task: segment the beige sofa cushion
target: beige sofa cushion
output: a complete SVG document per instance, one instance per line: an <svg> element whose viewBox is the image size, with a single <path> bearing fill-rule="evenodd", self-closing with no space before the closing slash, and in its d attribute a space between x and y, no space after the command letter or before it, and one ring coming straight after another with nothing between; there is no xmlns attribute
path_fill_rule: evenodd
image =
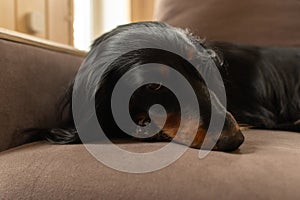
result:
<svg viewBox="0 0 300 200"><path fill-rule="evenodd" d="M261 45L265 45L300 46L300 0L251 0L247 1L243 0L184 0L157 0L155 19L166 22L172 25L184 28L189 28L198 35L207 39Z"/></svg>
<svg viewBox="0 0 300 200"><path fill-rule="evenodd" d="M146 174L129 174L115 171L105 166L96 160L87 152L83 145L69 145L61 146L53 145L43 142L36 142L0 153L0 193L2 199L136 199L173 199L226 199L230 200L237 199L273 199L288 200L300 198L300 175L299 171L300 161L300 134L296 133L269 131L251 130L245 132L246 139L239 152L234 153L212 152L203 160L198 160L198 150L190 149L176 162L161 170ZM123 148L129 147L134 150L145 150L164 145L163 143L143 143L139 144L121 144Z"/></svg>
<svg viewBox="0 0 300 200"><path fill-rule="evenodd" d="M36 41L31 40L26 37L22 38L19 34L12 34L0 29L0 68L1 66L0 80L0 151L25 143L28 138L24 135L20 134L21 130L25 128L36 127L52 127L57 126L56 116L57 112L56 107L60 98L65 91L69 83L74 77L78 68L83 60L84 54L66 47L62 47L44 43L40 40Z"/></svg>

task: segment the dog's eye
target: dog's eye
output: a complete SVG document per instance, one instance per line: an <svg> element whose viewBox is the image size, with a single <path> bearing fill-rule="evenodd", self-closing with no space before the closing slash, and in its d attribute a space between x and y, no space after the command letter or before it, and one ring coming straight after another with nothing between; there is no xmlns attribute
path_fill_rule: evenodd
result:
<svg viewBox="0 0 300 200"><path fill-rule="evenodd" d="M160 84L154 83L150 83L152 84L148 84L147 87L147 88L151 90L157 91L161 89L162 85L160 82Z"/></svg>

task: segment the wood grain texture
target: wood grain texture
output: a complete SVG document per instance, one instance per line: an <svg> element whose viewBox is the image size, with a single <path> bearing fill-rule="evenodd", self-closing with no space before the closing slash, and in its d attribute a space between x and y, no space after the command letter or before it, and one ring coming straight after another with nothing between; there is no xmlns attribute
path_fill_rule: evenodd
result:
<svg viewBox="0 0 300 200"><path fill-rule="evenodd" d="M14 1L12 0L0 0L0 27L7 28L13 30L15 29L15 15L14 6L15 8Z"/></svg>
<svg viewBox="0 0 300 200"><path fill-rule="evenodd" d="M47 15L48 23L47 21L48 27L48 38L49 40L65 44L73 45L73 42L70 36L73 34L72 24L73 20L73 18L72 14L70 10L71 4L71 0L47 0L48 16Z"/></svg>

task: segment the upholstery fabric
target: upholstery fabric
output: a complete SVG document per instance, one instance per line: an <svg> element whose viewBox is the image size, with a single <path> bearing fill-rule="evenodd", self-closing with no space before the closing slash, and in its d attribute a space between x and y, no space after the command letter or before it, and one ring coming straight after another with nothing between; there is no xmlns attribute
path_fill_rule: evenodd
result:
<svg viewBox="0 0 300 200"><path fill-rule="evenodd" d="M0 151L22 144L27 141L27 136L19 134L22 129L35 127L37 128L54 127L57 125L56 116L56 108L58 101L66 89L69 82L73 79L78 68L83 59L81 56L76 56L22 44L4 40L0 40L0 65L1 69L0 78L0 139Z"/></svg>
<svg viewBox="0 0 300 200"><path fill-rule="evenodd" d="M186 1L178 0L157 0L155 19L166 22L174 26L184 28L188 28L197 35L205 39L259 45L288 46L300 46L300 0L253 0L249 1L233 0L190 0Z"/></svg>
<svg viewBox="0 0 300 200"><path fill-rule="evenodd" d="M300 134L296 133L253 130L245 132L245 143L241 146L239 151L234 153L212 152L205 158L200 160L198 156L198 150L190 148L178 161L163 169L155 172L144 174L130 174L116 171L105 166L89 154L83 145L51 145L45 142L36 142L0 153L0 199L140 199L173 199L226 199L230 200L237 199L260 199L285 200L299 199L300 175L299 171L300 161ZM121 144L120 147L134 151L148 150L161 147L165 143L133 143L131 144Z"/></svg>

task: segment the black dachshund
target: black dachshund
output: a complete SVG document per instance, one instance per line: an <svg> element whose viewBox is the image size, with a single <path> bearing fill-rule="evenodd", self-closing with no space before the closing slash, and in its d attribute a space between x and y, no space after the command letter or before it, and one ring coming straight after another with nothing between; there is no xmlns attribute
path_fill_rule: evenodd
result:
<svg viewBox="0 0 300 200"><path fill-rule="evenodd" d="M197 133L190 147L200 148L205 137L209 137L206 131L210 122L212 109L220 110L226 117L221 135L213 149L224 151L231 151L236 149L243 143L244 139L238 124L242 124L261 129L270 129L300 132L300 48L286 48L250 46L219 42L203 41L186 31L158 22L141 22L120 26L97 39L92 46L92 49L84 62L88 63L93 56L98 54L103 56L96 58L103 61L99 63L106 63L106 55L110 55L129 45L138 44L139 40L130 35L138 34L152 41L158 41L164 43L168 43L191 59L196 59L197 53L206 53L218 68L224 82L227 98L227 111L219 108L225 108L218 99L217 91L212 91L208 89L200 74L192 67L188 60L162 49L146 48L129 52L115 60L105 71L98 84L95 94L95 106L99 123L106 134L113 139L129 136L122 131L114 120L111 108L111 100L112 92L117 81L129 70L146 63L160 63L172 67L181 73L189 82L197 95L201 116ZM192 115L184 122L180 121L181 109L175 95L166 87L158 83L151 83L140 87L133 94L128 108L133 121L140 126L145 126L152 120L148 112L149 108L156 103L163 106L167 113L167 119L161 131L149 139L160 141L174 139L180 123L184 125L184 134L189 135L189 122L193 121L193 110L184 110ZM59 144L78 143L80 139L76 130L72 114L72 101L73 83L61 104L62 115L67 110L68 116L62 122L61 127L44 130L42 134L48 141ZM143 78L143 73L133 74L128 83L128 88ZM168 78L168 72L162 68L161 72L163 77ZM176 142L185 143L185 139L181 138ZM106 48L98 48L105 42ZM91 74L95 68L87 69ZM85 119L81 119L83 124Z"/></svg>

